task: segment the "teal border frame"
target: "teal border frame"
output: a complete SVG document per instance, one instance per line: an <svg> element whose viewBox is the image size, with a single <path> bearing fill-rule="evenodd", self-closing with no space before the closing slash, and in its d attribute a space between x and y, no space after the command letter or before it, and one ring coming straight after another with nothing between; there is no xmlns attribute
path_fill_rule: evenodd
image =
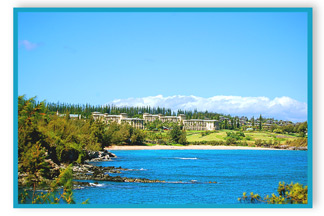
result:
<svg viewBox="0 0 324 216"><path fill-rule="evenodd" d="M13 207L16 208L312 208L313 206L313 122L313 39L313 12L312 8L14 8L13 11L13 48L14 52L13 59L13 66L14 70L13 75L13 105L14 109L13 120L13 157L14 161L13 178L14 179L13 190L14 194L13 199ZM293 12L303 12L307 13L308 19L308 78L307 82L308 86L308 107L307 105L308 113L307 119L308 121L308 204L303 204L285 205L275 204L271 205L267 204L260 204L256 205L250 204L185 204L178 205L170 204L93 204L84 205L80 204L66 205L38 204L19 204L18 201L18 14L23 12Z"/></svg>

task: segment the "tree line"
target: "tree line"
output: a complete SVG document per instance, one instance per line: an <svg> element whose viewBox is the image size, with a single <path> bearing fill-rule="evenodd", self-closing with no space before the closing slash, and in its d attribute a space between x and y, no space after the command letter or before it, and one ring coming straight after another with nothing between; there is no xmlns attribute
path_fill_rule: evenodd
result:
<svg viewBox="0 0 324 216"><path fill-rule="evenodd" d="M121 113L127 113L129 117L137 117L142 118L144 113L155 114L161 114L167 116L175 116L179 114L185 114L187 119L206 119L219 120L219 117L221 116L232 117L229 115L223 115L218 113L205 111L206 112L198 111L196 109L192 111L188 110L181 110L173 111L169 108L159 107L144 106L140 107L132 107L134 106L126 107L120 107L113 105L105 104L107 105L96 105L96 106L88 104L79 104L59 103L61 102L54 103L50 103L44 102L45 106L46 106L48 111L53 114L57 112L65 114L66 113L79 114L86 118L90 117L92 112L107 113L111 115L117 115Z"/></svg>
<svg viewBox="0 0 324 216"><path fill-rule="evenodd" d="M78 114L85 118L91 118L92 112L108 113L110 115L117 115L121 113L127 113L128 116L132 118L143 118L143 113L156 114L161 114L167 116L175 116L179 114L184 114L188 120L191 119L201 119L216 120L220 120L219 125L221 129L245 129L249 127L258 130L265 130L272 131L281 127L277 124L272 124L271 126L265 127L262 125L268 121L266 120L271 120L274 122L281 122L270 118L263 118L261 114L260 117L256 119L252 116L247 122L251 123L251 127L243 123L241 123L241 119L237 116L227 115L215 112L192 110L181 110L173 111L169 108L144 106L140 107L120 107L113 105L105 104L107 105L97 105L83 104L55 103L51 103L43 102L46 107L48 113L54 114L57 112L64 114L68 113L73 114ZM292 126L284 127L283 132L290 133L294 131L299 134L298 128L292 129L291 128L294 124L291 123ZM307 131L303 129L303 133L307 133Z"/></svg>
<svg viewBox="0 0 324 216"><path fill-rule="evenodd" d="M86 118L92 117L91 116L92 112L94 112L107 113L111 115L117 115L121 113L127 113L129 117L138 117L142 118L143 114L143 113L158 114L166 115L168 116L175 115L177 114L170 109L158 107L157 108L148 106L138 107L119 107L112 105L98 105L96 106L88 104L83 105L77 104L58 103L60 102L57 103L45 103L49 112L53 114L57 112L62 113L67 113L79 114Z"/></svg>
<svg viewBox="0 0 324 216"><path fill-rule="evenodd" d="M32 156L35 149L34 146L39 145L42 149L44 148L48 157L58 164L76 162L81 163L86 157L86 151L98 151L112 144L121 145L135 145L143 143L145 136L143 131L135 128L126 123L124 124L111 123L109 127L101 121L94 121L92 118L79 120L70 119L68 113L63 117L52 114L46 103L42 102L38 102L33 98L27 99L23 96L19 96L18 101L18 154L20 169L24 172L28 167L28 158Z"/></svg>
<svg viewBox="0 0 324 216"><path fill-rule="evenodd" d="M91 118L78 120L71 119L68 112L62 117L56 115L51 112L48 106L45 102L38 102L33 98L27 99L23 96L19 96L18 101L18 154L19 170L23 172L27 171L30 165L29 161L33 156L36 151L44 150L47 158L58 164L63 163L74 163L72 162L82 163L86 158L87 151L99 151L110 145L139 145L143 144L147 136L145 131L133 127L127 123L121 124L113 122L108 125L100 121L95 121ZM172 125L173 128L170 132L170 141L177 142L186 143L185 133L176 125Z"/></svg>

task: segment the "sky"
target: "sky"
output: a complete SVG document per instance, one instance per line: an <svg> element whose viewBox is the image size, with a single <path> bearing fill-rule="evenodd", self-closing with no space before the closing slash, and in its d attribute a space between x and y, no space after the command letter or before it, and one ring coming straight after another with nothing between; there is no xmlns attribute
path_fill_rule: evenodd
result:
<svg viewBox="0 0 324 216"><path fill-rule="evenodd" d="M205 110L230 114L235 114L251 116L261 114L272 117L296 121L303 121L307 119L307 14L302 12L286 13L255 13L219 13L138 13L39 13L21 12L18 16L18 95L24 94L28 97L37 96L38 100L79 104L89 103L94 105L113 104L124 106L149 105L176 109L180 108Z"/></svg>

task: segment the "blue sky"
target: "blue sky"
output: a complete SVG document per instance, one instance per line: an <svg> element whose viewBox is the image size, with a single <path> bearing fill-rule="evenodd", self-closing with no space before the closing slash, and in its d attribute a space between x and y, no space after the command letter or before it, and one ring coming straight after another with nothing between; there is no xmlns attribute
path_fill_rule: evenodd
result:
<svg viewBox="0 0 324 216"><path fill-rule="evenodd" d="M18 57L18 93L36 97L40 100L55 102L103 104L119 99L138 98L161 95L167 97L178 95L208 98L221 95L251 98L265 97L274 100L275 98L288 97L300 103L307 103L307 13L163 13L25 13L18 15L18 38L19 42Z"/></svg>

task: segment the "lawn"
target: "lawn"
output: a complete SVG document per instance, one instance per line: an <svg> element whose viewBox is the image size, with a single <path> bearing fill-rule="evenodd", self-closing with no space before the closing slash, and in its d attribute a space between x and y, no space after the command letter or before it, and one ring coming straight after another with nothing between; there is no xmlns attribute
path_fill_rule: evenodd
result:
<svg viewBox="0 0 324 216"><path fill-rule="evenodd" d="M245 136L244 141L245 139L247 143L251 143L258 139L264 140L266 141L275 139L280 141L283 142L287 140L293 140L297 138L295 134L291 135L285 134L278 134L270 132L262 131L263 132L257 131L244 131ZM225 137L227 136L226 132L234 132L236 131L228 130L220 130L205 136L201 136L203 131L187 131L187 142L204 141L225 141ZM249 141L247 137L252 137Z"/></svg>

